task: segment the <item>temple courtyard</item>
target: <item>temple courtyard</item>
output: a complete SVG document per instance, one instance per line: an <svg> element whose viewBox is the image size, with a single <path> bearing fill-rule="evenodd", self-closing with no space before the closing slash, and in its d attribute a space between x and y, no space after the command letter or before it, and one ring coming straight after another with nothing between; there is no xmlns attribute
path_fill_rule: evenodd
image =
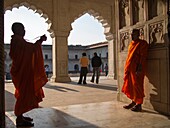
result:
<svg viewBox="0 0 170 128"><path fill-rule="evenodd" d="M126 110L121 107L127 103L117 102L117 81L103 76L100 79L99 84L91 83L90 80L91 76L87 78L87 85L77 85L78 77L71 77L72 82L68 83L54 83L48 82L44 87L45 96L44 101L40 103L40 108L30 111L24 115L29 116L34 119L34 128L123 128L170 128L170 118L155 111L144 108L142 112L133 112L130 110ZM15 102L14 93L14 89L13 85L9 80L5 84L5 97L6 119L6 128L16 128L15 123L14 106Z"/></svg>

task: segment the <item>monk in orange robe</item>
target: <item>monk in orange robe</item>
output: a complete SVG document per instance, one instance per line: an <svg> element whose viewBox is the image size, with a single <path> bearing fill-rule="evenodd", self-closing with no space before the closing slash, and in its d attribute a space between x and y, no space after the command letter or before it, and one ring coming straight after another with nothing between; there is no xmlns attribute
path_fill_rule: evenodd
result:
<svg viewBox="0 0 170 128"><path fill-rule="evenodd" d="M42 88L46 83L48 81L45 73L44 64L41 45L44 40L45 42L47 38L45 35L41 36L39 40L37 40L34 44L32 43L27 42L24 38L25 32L23 24L17 22L12 25L12 30L14 34L12 37L10 45L10 52L9 54L12 60L11 74L13 83L14 83L15 89L15 93L16 101L15 108L14 112L17 117L16 120L16 125L19 126L26 126L30 127L34 126L34 123L32 123L33 119L29 117L24 117L23 114L35 108L39 107L38 103L41 102L44 97L44 93Z"/></svg>
<svg viewBox="0 0 170 128"><path fill-rule="evenodd" d="M130 109L133 111L137 112L142 111L142 105L144 96L144 79L146 64L146 60L148 48L148 43L144 40L139 39L140 35L140 33L139 29L133 29L131 36L132 36L132 41L129 46L127 59L126 60L124 75L124 83L122 88L122 92L129 98L132 100L132 101L133 102L128 105L122 106L126 109Z"/></svg>

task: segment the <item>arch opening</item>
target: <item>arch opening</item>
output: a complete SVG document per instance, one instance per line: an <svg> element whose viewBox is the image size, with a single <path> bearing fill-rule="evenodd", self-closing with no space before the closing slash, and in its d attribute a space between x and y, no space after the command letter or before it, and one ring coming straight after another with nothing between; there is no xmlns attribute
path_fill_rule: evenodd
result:
<svg viewBox="0 0 170 128"><path fill-rule="evenodd" d="M55 37L54 31L51 28L52 23L50 19L49 20L48 15L41 10L36 8L34 5L31 5L26 2L24 2L19 4L15 4L12 6L8 6L10 7L5 8L5 19L4 17L5 23L5 43L9 43L10 39L10 35L12 35L11 27L13 22L20 22L24 24L26 31L26 33L25 38L32 42L36 40L41 36L41 35L46 34L47 38L47 41L43 43L46 44L52 44L52 39L50 39Z"/></svg>
<svg viewBox="0 0 170 128"><path fill-rule="evenodd" d="M38 9L33 5L28 4L27 2L23 2L23 3L13 5L13 6L6 7L4 11L5 13L4 22L6 27L5 30L5 44L9 44L10 43L11 35L13 35L11 28L12 24L15 22L20 22L24 24L26 32L24 38L29 42L34 42L40 38L40 36L41 36L45 34L47 37L47 41L44 41L42 45L43 45L44 62L45 66L47 64L49 64L51 74L49 75L52 75L53 66L51 60L52 62L52 46L49 45L53 45L54 41L54 39L53 39L55 36L54 32L51 28L52 23L47 14L42 11L43 10ZM9 46L7 52L7 57L9 57L5 60L8 64L7 65L8 68L6 69L10 69L11 58L10 60L9 56ZM50 49L49 48L51 49L49 53L46 49ZM7 74L10 74L9 71L10 70L7 70ZM45 56L48 55L48 57Z"/></svg>
<svg viewBox="0 0 170 128"><path fill-rule="evenodd" d="M95 18L93 19L96 20L97 20L100 25L101 23L101 27L105 28L104 29L103 35L104 34L105 35L105 39L108 41L114 40L113 39L113 35L110 31L111 26L109 24L107 20L97 12L92 9L90 9L81 13L76 17L75 16L74 21L71 22L73 23L78 19L84 15L88 14L89 15Z"/></svg>
<svg viewBox="0 0 170 128"><path fill-rule="evenodd" d="M86 18L84 22L87 22L87 23L83 23L82 21L84 20L79 21L79 19L85 16L88 17L88 16L93 18L93 19L98 25L95 26L102 28L102 30L100 34L104 37L100 40L96 41L88 41L92 44L85 45L87 44L82 42L84 41L81 41L81 43L77 42L74 43L77 45L69 46L67 51L70 52L69 49L71 47L72 51L74 49L73 53L71 53L69 53L69 57L71 57L71 55L70 54L78 54L79 57L77 58L80 58L83 51L90 51L90 49L94 49L94 47L98 48L96 46L92 46L93 44L95 45L102 46L102 47L107 45L107 50L103 49L105 50L105 52L104 54L102 50L101 52L101 48L99 48L98 55L102 57L103 63L101 67L101 72L105 73L105 68L104 68L107 63L108 65L108 53L109 41L113 41L113 35L110 31L110 27L111 28L107 20L103 18L100 14L91 9L89 10L84 12L80 14L76 17L74 19L72 23L73 24L73 23L77 24L74 22L80 22L81 26L85 25L83 26L88 27L90 27L90 25L88 26L88 21L86 21ZM69 62L68 61L68 71L72 70L73 69L69 69L70 67L74 67L69 65L72 64L74 65L77 64L79 65L78 59L76 63L75 59L73 64L73 61L71 62L70 63L71 59L72 58L68 58ZM72 29L68 38L68 43L69 45L73 42L70 43L70 37L75 28L75 27L79 27L79 26L74 25L74 26L72 25ZM93 52L94 54L95 50L91 50L91 52L87 53L87 57L91 60L92 56L93 58ZM79 51L74 51L76 50L72 47L79 47ZM92 68L90 63L89 68L90 72L92 72ZM88 34L93 34L93 31L89 31ZM80 33L80 31L85 31L80 27L79 33ZM87 40L88 36L88 35L86 35L85 37ZM79 36L77 35L73 37L75 38ZM84 35L85 34L80 35L83 37ZM89 49L87 48L89 45ZM90 35L89 38L91 38Z"/></svg>

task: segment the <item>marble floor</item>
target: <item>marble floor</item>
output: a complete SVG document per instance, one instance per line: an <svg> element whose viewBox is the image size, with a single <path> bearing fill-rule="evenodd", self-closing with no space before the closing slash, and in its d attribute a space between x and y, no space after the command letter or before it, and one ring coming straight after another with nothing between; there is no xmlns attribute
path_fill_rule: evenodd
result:
<svg viewBox="0 0 170 128"><path fill-rule="evenodd" d="M116 81L110 80L104 78L100 81L99 85L88 83L88 85L76 85L77 80L75 77L72 82L67 84L63 83L48 83L44 88L45 93L46 97L42 103L40 104L41 108L35 109L25 114L27 116L31 116L34 120L34 128L123 128L170 128L170 121L169 117L160 114L155 111L149 110L143 107L143 111L138 113L123 109L122 106L126 103L118 102L116 99ZM13 94L14 89L11 82L6 85L6 128L15 128L15 121L16 117L14 115L13 108L15 100Z"/></svg>

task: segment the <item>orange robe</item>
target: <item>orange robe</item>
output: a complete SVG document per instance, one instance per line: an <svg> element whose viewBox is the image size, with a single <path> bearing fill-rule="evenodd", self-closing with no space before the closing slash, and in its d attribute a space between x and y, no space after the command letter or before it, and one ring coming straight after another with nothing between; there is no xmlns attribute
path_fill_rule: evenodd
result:
<svg viewBox="0 0 170 128"><path fill-rule="evenodd" d="M48 81L46 76L44 67L44 63L41 46L42 41L37 41L35 44L27 42L21 37L17 35L13 35L11 41L10 48L10 52L9 54L12 60L11 74L14 85L16 90L15 91L15 96L17 100L16 101L15 108L14 112L16 116L18 116L35 108L39 107L38 103L42 101L42 98L44 98L44 93L42 88L46 83Z"/></svg>
<svg viewBox="0 0 170 128"><path fill-rule="evenodd" d="M126 60L124 75L124 83L122 88L122 92L126 94L128 98L129 98L134 101L134 102L138 104L142 104L143 103L143 99L145 95L144 94L144 88L143 83L144 85L144 79L146 64L146 60L148 48L148 45L146 41L138 39L139 40L132 41L129 46L127 59ZM136 72L139 65L140 63L142 67L142 69L140 73L138 73Z"/></svg>

